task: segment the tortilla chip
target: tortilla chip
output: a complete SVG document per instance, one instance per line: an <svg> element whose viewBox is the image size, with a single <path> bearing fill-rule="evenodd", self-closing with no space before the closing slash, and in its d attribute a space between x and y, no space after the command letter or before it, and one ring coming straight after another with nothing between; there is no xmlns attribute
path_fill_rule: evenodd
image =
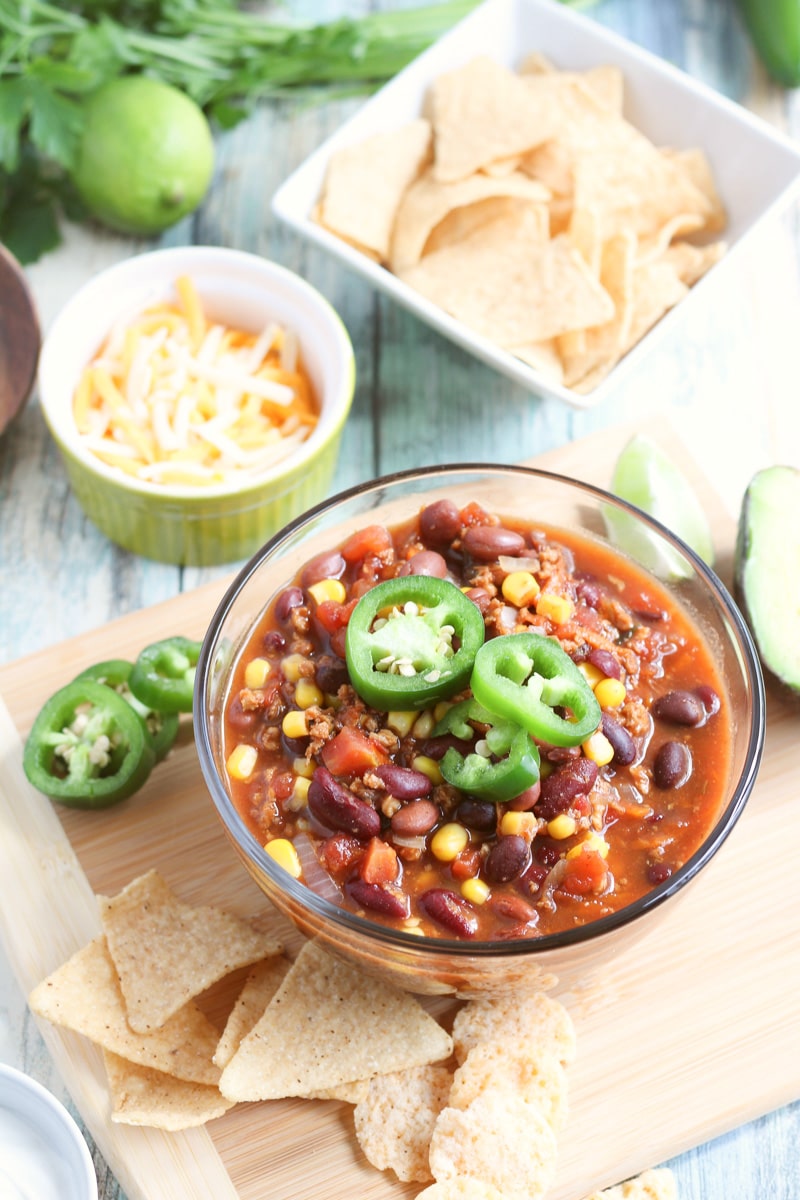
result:
<svg viewBox="0 0 800 1200"><path fill-rule="evenodd" d="M354 1116L356 1136L367 1159L379 1170L392 1170L401 1181L429 1181L432 1177L428 1157L429 1144L436 1119L447 1104L453 1073L444 1066L426 1065L405 1071L376 1076L370 1081L365 1099L355 1107Z"/></svg>
<svg viewBox="0 0 800 1200"><path fill-rule="evenodd" d="M451 183L441 183L429 169L406 192L398 208L392 238L389 261L391 269L397 273L417 263L422 257L426 242L433 231L450 214L488 198L517 196L535 203L545 203L549 198L549 193L543 185L518 172L498 179L485 174L474 174L468 178Z"/></svg>
<svg viewBox="0 0 800 1200"><path fill-rule="evenodd" d="M504 1200L503 1196L492 1186L468 1177L455 1177L443 1182L436 1182L417 1195L416 1200Z"/></svg>
<svg viewBox="0 0 800 1200"><path fill-rule="evenodd" d="M320 222L334 233L371 251L382 262L388 258L393 224L398 205L405 190L416 178L429 158L431 146L431 127L427 120L418 119L391 131L379 133L361 142L335 151L329 162L321 201Z"/></svg>
<svg viewBox="0 0 800 1200"><path fill-rule="evenodd" d="M281 944L255 927L253 923L209 906L193 907L180 902L156 869L139 877L113 898L98 896L101 920L109 951L117 970L131 1028L141 1034L160 1026L191 999L234 970L280 952Z"/></svg>
<svg viewBox="0 0 800 1200"><path fill-rule="evenodd" d="M602 64L582 72L560 72L548 58L534 51L524 59L519 69L520 76L549 74L558 73L562 79L581 81L597 101L614 112L621 113L624 105L624 77L620 69L612 65Z"/></svg>
<svg viewBox="0 0 800 1200"><path fill-rule="evenodd" d="M509 1092L525 1101L538 1110L557 1134L565 1124L568 1108L568 1081L564 1066L556 1055L541 1051L541 1047L532 1047L525 1041L505 1038L494 1042L482 1043L472 1047L461 1066L455 1072L449 1100L449 1107L466 1109L476 1097L497 1092Z"/></svg>
<svg viewBox="0 0 800 1200"><path fill-rule="evenodd" d="M701 230L704 224L704 219L697 214L679 214L666 223L652 238L640 240L637 256L637 261L641 263L661 258L674 240L685 237Z"/></svg>
<svg viewBox="0 0 800 1200"><path fill-rule="evenodd" d="M501 346L510 347L546 340L570 329L601 323L613 317L613 303L564 236L543 241L533 218L526 212L481 226L473 235L456 244L425 257L419 264L400 274L404 281L478 333Z"/></svg>
<svg viewBox="0 0 800 1200"><path fill-rule="evenodd" d="M279 988L291 966L290 961L282 956L274 956L256 964L248 974L233 1007L213 1056L214 1063L221 1069L225 1067L240 1045L242 1038L248 1034L263 1014L268 1004Z"/></svg>
<svg viewBox="0 0 800 1200"><path fill-rule="evenodd" d="M332 1099L356 1105L365 1099L369 1089L370 1079L364 1079L338 1085L338 1086L311 1091L306 1094L308 1099Z"/></svg>
<svg viewBox="0 0 800 1200"><path fill-rule="evenodd" d="M574 1027L568 1010L556 999L542 992L519 993L515 992L507 996L493 997L479 997L467 1002L456 1015L453 1027L453 1039L457 1062L463 1063L469 1051L476 1045L505 1038L518 1038L527 1042L531 1051L552 1053L563 1063L573 1062L575 1056L576 1040Z"/></svg>
<svg viewBox="0 0 800 1200"><path fill-rule="evenodd" d="M438 76L429 89L428 108L434 128L434 173L437 179L447 183L463 179L496 160L527 151L550 137L549 113L530 92L526 83L511 71L492 59L481 56L458 68Z"/></svg>
<svg viewBox="0 0 800 1200"><path fill-rule="evenodd" d="M669 148L662 149L662 153L668 158L680 164L692 182L708 200L710 208L703 229L705 233L718 233L725 229L728 219L726 210L717 190L713 172L707 157L702 149L694 147L680 150Z"/></svg>
<svg viewBox="0 0 800 1200"><path fill-rule="evenodd" d="M571 386L602 365L610 369L620 359L629 336L634 306L634 281L637 241L633 233L618 234L607 241L602 250L600 266L600 282L613 300L615 310L611 320L602 325L584 330L579 340L573 335L566 335L558 340L558 348L563 364L565 385Z"/></svg>
<svg viewBox="0 0 800 1200"><path fill-rule="evenodd" d="M103 1054L109 1084L111 1103L111 1120L116 1123L157 1128L169 1131L178 1131L197 1126L222 1115L232 1107L232 1103L224 1098L216 1087L177 1079L162 1072L136 1065L104 1049Z"/></svg>
<svg viewBox="0 0 800 1200"><path fill-rule="evenodd" d="M677 1189L674 1175L669 1168L650 1169L623 1183L601 1191L592 1193L586 1200L677 1200Z"/></svg>
<svg viewBox="0 0 800 1200"><path fill-rule="evenodd" d="M103 1048L135 1063L168 1073L180 1079L213 1085L219 1081L219 1070L211 1061L219 1036L217 1031L193 1003L188 1003L160 1027L148 1033L136 1033L130 1027L117 974L104 937L100 936L79 951L33 990L27 1000L32 1011L52 1022L82 1034Z"/></svg>
<svg viewBox="0 0 800 1200"><path fill-rule="evenodd" d="M424 246L423 257L463 241L482 227L501 218L516 220L528 212L530 223L536 230L534 235L544 242L549 236L550 222L548 208L542 204L532 204L526 199L511 196L488 198L452 211L433 229Z"/></svg>
<svg viewBox="0 0 800 1200"><path fill-rule="evenodd" d="M557 339L551 339L541 342L531 343L525 346L510 347L510 352L530 366L550 381L559 385L563 383L563 363L558 350Z"/></svg>
<svg viewBox="0 0 800 1200"><path fill-rule="evenodd" d="M727 249L725 242L716 242L700 246L696 246L687 242L675 242L664 252L663 261L669 264L675 271L682 283L689 287L693 286L705 273L723 257Z"/></svg>
<svg viewBox="0 0 800 1200"><path fill-rule="evenodd" d="M380 1074L446 1059L452 1051L452 1039L413 997L330 955L313 941L305 944L260 1021L243 1040L223 1072L219 1089L232 1100L252 1100L299 1096Z"/></svg>
<svg viewBox="0 0 800 1200"><path fill-rule="evenodd" d="M508 1200L541 1200L553 1181L556 1166L557 1146L555 1134L539 1110L507 1090L479 1095L465 1109L445 1108L436 1119L430 1143L430 1168L435 1179L440 1182L466 1176L493 1186Z"/></svg>

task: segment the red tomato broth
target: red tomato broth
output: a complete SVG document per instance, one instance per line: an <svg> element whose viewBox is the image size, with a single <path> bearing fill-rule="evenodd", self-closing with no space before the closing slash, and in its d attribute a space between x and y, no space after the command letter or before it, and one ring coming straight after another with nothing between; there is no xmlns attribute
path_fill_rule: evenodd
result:
<svg viewBox="0 0 800 1200"><path fill-rule="evenodd" d="M318 556L272 601L236 663L224 718L224 760L243 743L257 750L257 766L246 779L226 779L236 810L261 843L301 837L332 881L323 894L369 919L432 937L471 937L486 940L541 936L582 925L627 906L673 874L701 845L719 815L729 777L732 740L730 709L712 654L689 618L660 585L607 546L560 529L550 531L490 515L473 503L460 510L457 532L422 515L388 531L379 526L354 534L334 553ZM561 777L586 757L583 749L540 746L543 782L538 802L483 803L482 823L462 805L470 799L445 782L434 783L427 795L396 799L373 773L385 765L437 774L431 732L437 720L427 709L408 719L410 733L393 716L367 708L351 688L344 658L344 633L357 599L379 581L409 572L405 564L421 553L424 566L437 565L430 555L444 557L449 576L482 608L488 639L514 614L499 588L510 569L531 569L543 593L566 597L573 608L566 620L536 613L536 600L517 609L514 627L552 636L591 674L591 657L604 664L600 679L619 674L627 687L623 707L603 710L632 737L637 754L629 765L615 760L598 768L596 780L567 803L545 795L559 788L546 775ZM380 814L380 832L367 836L321 825L304 803L311 775L318 769ZM678 785L657 786L652 777L658 753L667 741L689 749L690 777ZM677 692L699 700L700 723L689 725L653 716L652 705ZM511 836L528 843L521 871L506 881L487 880L487 859L493 848L522 852ZM281 732L286 711L299 711L297 685L302 680L320 693L304 711L312 735L294 739ZM448 862L431 851L431 839L444 827L459 826L467 839ZM513 533L499 563L480 542L498 528ZM340 598L315 599L309 590L320 579L338 579ZM266 661L264 684L248 688L244 674L253 659ZM401 807L411 836L394 834L391 819ZM482 532L472 543L479 558L464 551L463 534L476 527ZM494 828L487 828L487 803L493 810ZM470 695L462 690L445 705Z"/></svg>

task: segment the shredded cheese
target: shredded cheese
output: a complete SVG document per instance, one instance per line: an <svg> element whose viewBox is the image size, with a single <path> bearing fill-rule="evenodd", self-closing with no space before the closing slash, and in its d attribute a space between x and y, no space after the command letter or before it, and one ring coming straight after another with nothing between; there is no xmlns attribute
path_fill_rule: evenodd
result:
<svg viewBox="0 0 800 1200"><path fill-rule="evenodd" d="M177 303L151 307L114 327L98 353L83 371L73 397L74 422L86 448L108 465L132 477L155 484L205 487L260 475L292 452L308 437L318 418L310 384L301 362L297 336L273 321L257 335L209 321L192 278L184 275L175 281Z"/></svg>

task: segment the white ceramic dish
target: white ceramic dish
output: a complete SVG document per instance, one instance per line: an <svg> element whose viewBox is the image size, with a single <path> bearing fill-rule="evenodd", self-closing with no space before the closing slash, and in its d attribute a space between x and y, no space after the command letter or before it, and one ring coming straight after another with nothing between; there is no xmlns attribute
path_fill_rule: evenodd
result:
<svg viewBox="0 0 800 1200"><path fill-rule="evenodd" d="M789 202L800 181L800 150L752 114L674 67L607 30L592 19L551 0L487 0L370 99L286 180L273 198L273 212L291 227L341 260L451 340L533 392L556 398L578 408L595 407L643 362L657 342L681 320L690 319L696 305L705 302L750 233L768 215ZM585 396L546 381L523 362L475 334L379 266L311 220L310 215L319 195L332 151L419 116L427 86L438 75L484 53L513 68L534 49L543 53L559 67L579 70L602 64L614 64L624 72L626 90L625 116L657 145L702 147L710 162L730 221L723 235L730 252L635 346L596 389Z"/></svg>
<svg viewBox="0 0 800 1200"><path fill-rule="evenodd" d="M34 1197L38 1200L97 1200L97 1179L89 1149L75 1121L53 1094L25 1073L5 1065L0 1065L0 1198Z"/></svg>

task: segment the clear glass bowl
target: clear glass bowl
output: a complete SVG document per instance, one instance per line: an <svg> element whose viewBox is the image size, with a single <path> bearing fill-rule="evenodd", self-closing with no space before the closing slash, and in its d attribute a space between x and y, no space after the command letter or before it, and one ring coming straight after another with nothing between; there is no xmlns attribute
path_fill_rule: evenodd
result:
<svg viewBox="0 0 800 1200"><path fill-rule="evenodd" d="M342 493L308 511L272 538L238 575L219 606L208 629L198 667L195 697L196 744L205 780L226 832L246 869L273 904L307 936L317 938L330 950L417 993L456 993L462 996L523 986L576 986L616 953L652 929L657 914L672 906L689 882L707 866L737 821L752 790L763 750L765 718L763 681L755 648L743 618L721 580L685 544L635 508L588 484L531 468L473 464L426 468L387 476ZM462 505L474 500L496 514L572 531L616 548L657 578L698 627L717 663L733 717L731 762L726 793L713 828L693 856L667 880L622 910L562 933L524 939L479 942L426 938L393 929L335 906L289 876L266 853L240 817L226 789L222 741L222 717L234 666L253 628L276 593L289 583L307 560L367 524L396 525L440 497Z"/></svg>

